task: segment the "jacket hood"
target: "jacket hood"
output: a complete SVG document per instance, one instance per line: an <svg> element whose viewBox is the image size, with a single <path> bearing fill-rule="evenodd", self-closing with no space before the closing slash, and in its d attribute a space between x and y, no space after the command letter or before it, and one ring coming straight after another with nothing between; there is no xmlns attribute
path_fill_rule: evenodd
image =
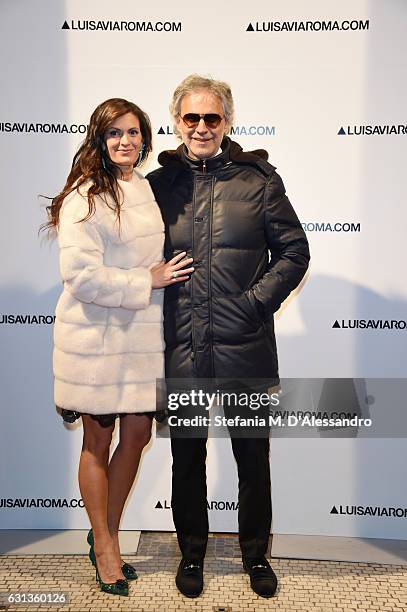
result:
<svg viewBox="0 0 407 612"><path fill-rule="evenodd" d="M268 156L267 151L260 149L248 152L243 151L242 147L236 142L225 136L221 144L222 152L214 158L209 158L208 162L215 159L220 161L224 160L223 163L230 161L249 165L258 166L264 171L264 166L271 166L267 164ZM164 151L159 154L158 161L161 166L165 167L171 165L193 165L195 161L188 157L185 145L181 144L177 149Z"/></svg>

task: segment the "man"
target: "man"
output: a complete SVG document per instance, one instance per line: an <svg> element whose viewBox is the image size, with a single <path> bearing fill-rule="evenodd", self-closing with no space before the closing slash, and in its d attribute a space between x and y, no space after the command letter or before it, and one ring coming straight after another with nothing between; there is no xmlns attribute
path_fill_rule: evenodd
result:
<svg viewBox="0 0 407 612"><path fill-rule="evenodd" d="M162 167L148 175L166 225L165 256L167 260L184 251L193 259L194 271L189 281L166 288L164 308L164 327L166 346L166 376L170 379L278 379L278 365L272 315L302 279L308 266L309 254L307 239L285 192L282 180L267 161L267 153L262 150L246 153L226 136L233 120L233 98L228 84L191 74L174 91L171 108L175 132L184 141L177 150L161 152L158 159ZM203 589L203 565L208 535L206 488L206 437L179 438L172 434L171 441L173 459L172 510L182 557L176 579L177 588L188 597L197 597ZM244 570L249 573L252 590L264 597L273 596L277 586L276 576L265 557L271 525L271 504L268 437L258 438L231 437L232 449L237 463L239 480L239 537Z"/></svg>

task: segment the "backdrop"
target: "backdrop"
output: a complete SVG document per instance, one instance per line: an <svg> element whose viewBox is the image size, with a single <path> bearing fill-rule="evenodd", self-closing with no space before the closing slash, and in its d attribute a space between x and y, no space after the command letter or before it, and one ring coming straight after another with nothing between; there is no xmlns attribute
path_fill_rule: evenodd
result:
<svg viewBox="0 0 407 612"><path fill-rule="evenodd" d="M154 153L144 171L154 169L159 151L177 146L167 107L174 87L187 75L194 71L230 82L237 109L232 135L246 150L265 148L282 176L290 198L307 231L313 260L307 279L276 315L276 324L282 377L405 378L407 354L405 258L404 247L407 212L405 204L407 9L405 0L262 0L229 4L208 0L198 7L187 0L113 3L107 0L2 0L0 7L0 41L3 93L0 99L0 160L2 176L0 247L1 255L0 287L1 403L2 410L0 528L84 528L88 525L77 484L77 466L81 443L81 426L65 427L54 409L51 363L53 311L61 289L56 245L40 239L36 233L46 214L38 194L55 195L63 186L74 154L83 138L91 112L103 99L122 96L134 101L149 113L154 129ZM273 532L286 533L406 538L407 449L403 439L320 439L276 439L272 445ZM145 452L142 467L124 516L123 529L171 530L170 491L171 460L168 440L156 439ZM209 440L208 479L211 530L236 531L237 522L237 494L236 471L228 440Z"/></svg>

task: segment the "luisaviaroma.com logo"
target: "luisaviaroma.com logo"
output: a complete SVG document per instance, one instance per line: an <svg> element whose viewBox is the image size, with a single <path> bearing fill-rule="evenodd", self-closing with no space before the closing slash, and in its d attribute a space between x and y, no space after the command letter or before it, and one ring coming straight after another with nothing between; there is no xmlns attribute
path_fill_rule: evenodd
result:
<svg viewBox="0 0 407 612"><path fill-rule="evenodd" d="M0 325L53 325L55 322L55 315L33 314L0 314Z"/></svg>
<svg viewBox="0 0 407 612"><path fill-rule="evenodd" d="M227 511L235 511L239 509L239 504L237 501L223 500L207 500L207 506L208 510ZM171 505L168 500L158 500L155 506L155 509L171 509Z"/></svg>
<svg viewBox="0 0 407 612"><path fill-rule="evenodd" d="M241 125L231 126L229 134L231 136L276 136L276 127L269 125L252 125L248 124L246 125ZM173 135L173 129L168 125L161 125L157 132L158 135Z"/></svg>
<svg viewBox="0 0 407 612"><path fill-rule="evenodd" d="M350 19L346 20L330 20L296 21L262 21L250 22L246 28L246 31L251 32L321 32L342 31L344 32L369 30L369 19L365 20Z"/></svg>
<svg viewBox="0 0 407 612"><path fill-rule="evenodd" d="M22 121L6 121L4 122L0 122L0 132L7 133L32 133L39 134L37 133L46 134L85 134L87 131L87 125L83 124L49 123Z"/></svg>
<svg viewBox="0 0 407 612"><path fill-rule="evenodd" d="M346 233L351 232L361 232L361 226L360 222L344 222L316 221L311 222L303 222L302 224L304 231L309 232L342 232Z"/></svg>
<svg viewBox="0 0 407 612"><path fill-rule="evenodd" d="M160 21L135 21L113 20L90 20L72 19L70 20L65 20L61 28L62 30L85 31L91 31L110 32L114 31L125 32L182 32L182 22Z"/></svg>
<svg viewBox="0 0 407 612"><path fill-rule="evenodd" d="M349 329L372 330L407 330L407 321L403 320L370 319L347 319L337 320L332 324L332 328L337 329Z"/></svg>
<svg viewBox="0 0 407 612"><path fill-rule="evenodd" d="M16 508L20 509L43 508L51 508L55 509L68 508L83 508L84 504L82 499L52 498L0 498L0 509L5 509Z"/></svg>
<svg viewBox="0 0 407 612"><path fill-rule="evenodd" d="M336 515L361 516L384 517L407 518L407 508L399 507L364 506L362 505L343 505L335 506L334 504L329 514Z"/></svg>
<svg viewBox="0 0 407 612"><path fill-rule="evenodd" d="M159 135L173 135L174 133L172 127L171 127L168 125L161 125L158 130L157 133Z"/></svg>
<svg viewBox="0 0 407 612"><path fill-rule="evenodd" d="M265 125L251 125L238 125L230 127L230 136L276 136L276 130L275 126Z"/></svg>
<svg viewBox="0 0 407 612"><path fill-rule="evenodd" d="M401 124L365 124L363 125L351 125L341 126L337 134L343 136L367 136L374 135L372 136L395 135L403 135L407 134L407 125Z"/></svg>

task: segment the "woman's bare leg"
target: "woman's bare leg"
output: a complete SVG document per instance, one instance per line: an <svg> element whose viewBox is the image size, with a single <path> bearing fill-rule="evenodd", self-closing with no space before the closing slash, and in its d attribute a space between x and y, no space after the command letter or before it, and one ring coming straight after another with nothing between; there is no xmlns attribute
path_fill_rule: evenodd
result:
<svg viewBox="0 0 407 612"><path fill-rule="evenodd" d="M112 583L124 577L121 571L121 561L108 528L108 471L109 451L114 425L107 427L102 427L99 422L88 415L82 416L84 434L83 443L79 466L79 484L81 493L92 527L94 535L94 547L99 573L103 582Z"/></svg>
<svg viewBox="0 0 407 612"><path fill-rule="evenodd" d="M117 554L120 556L118 536L120 522L124 506L138 470L141 455L144 448L150 441L152 419L145 415L129 414L120 417L120 439L111 459L108 472L108 526Z"/></svg>

